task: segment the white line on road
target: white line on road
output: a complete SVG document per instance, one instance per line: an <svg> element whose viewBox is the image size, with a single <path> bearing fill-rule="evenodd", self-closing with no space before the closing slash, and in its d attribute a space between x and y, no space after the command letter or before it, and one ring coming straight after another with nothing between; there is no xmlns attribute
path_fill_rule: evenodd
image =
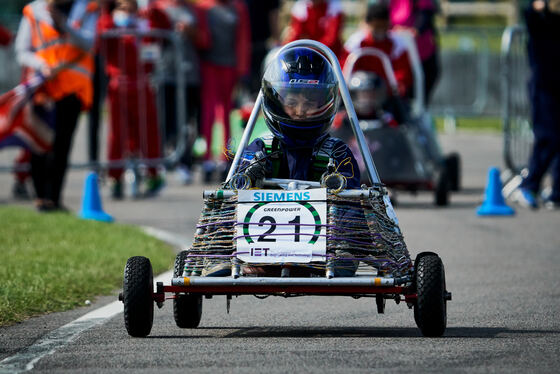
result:
<svg viewBox="0 0 560 374"><path fill-rule="evenodd" d="M186 239L175 234L170 232L152 227L146 226L141 226L141 229L147 234L155 238L165 242L182 250L186 247L185 245Z"/></svg>
<svg viewBox="0 0 560 374"><path fill-rule="evenodd" d="M92 311L69 323L57 329L50 332L31 346L27 347L16 354L0 361L0 374L16 374L31 370L38 361L45 356L53 353L58 349L66 345L72 341L81 333L95 326L103 323L118 314L123 312L123 303L119 301L115 301L105 306ZM154 278L154 282L162 282L169 281L172 277L173 271L171 270Z"/></svg>
<svg viewBox="0 0 560 374"><path fill-rule="evenodd" d="M0 374L16 374L31 370L40 359L49 354L53 354L56 350L66 345L72 341L81 333L97 325L102 324L118 314L123 312L123 303L118 300L107 305L92 311L69 323L55 330L51 331L32 345L25 348L16 354L6 358L0 362ZM153 236L174 246L183 247L186 241L173 234L159 229L147 227L142 227L145 232ZM172 277L174 271L170 270L154 278L154 284L157 282L168 282Z"/></svg>

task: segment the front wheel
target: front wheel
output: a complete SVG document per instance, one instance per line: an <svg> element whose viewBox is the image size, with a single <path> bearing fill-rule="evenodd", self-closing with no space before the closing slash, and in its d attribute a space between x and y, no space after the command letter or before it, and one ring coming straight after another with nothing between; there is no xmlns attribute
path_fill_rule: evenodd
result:
<svg viewBox="0 0 560 374"><path fill-rule="evenodd" d="M415 269L415 281L417 296L417 301L414 307L414 318L423 335L429 337L437 337L443 335L446 328L447 318L447 311L446 307L447 303L444 266L439 256L433 253L423 253L417 257Z"/></svg>
<svg viewBox="0 0 560 374"><path fill-rule="evenodd" d="M136 256L128 259L124 271L123 292L124 316L125 326L129 335L135 337L146 337L150 333L153 323L154 308L153 289L153 273L151 264L148 258L140 256Z"/></svg>
<svg viewBox="0 0 560 374"><path fill-rule="evenodd" d="M202 295L197 295L176 293L173 305L174 318L177 326L181 328L197 328L200 322L202 313ZM174 278L183 276L183 270L189 251L181 251L176 257L174 267Z"/></svg>

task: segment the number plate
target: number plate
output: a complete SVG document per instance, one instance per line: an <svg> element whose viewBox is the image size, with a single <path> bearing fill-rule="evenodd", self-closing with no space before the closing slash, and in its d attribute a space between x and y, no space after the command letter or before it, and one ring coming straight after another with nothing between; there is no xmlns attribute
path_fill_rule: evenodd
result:
<svg viewBox="0 0 560 374"><path fill-rule="evenodd" d="M313 261L324 261L326 253L326 226L327 222L326 207L326 189L321 189L291 191L281 190L239 190L238 195L236 236L237 252L237 257L241 260L248 263L307 263Z"/></svg>

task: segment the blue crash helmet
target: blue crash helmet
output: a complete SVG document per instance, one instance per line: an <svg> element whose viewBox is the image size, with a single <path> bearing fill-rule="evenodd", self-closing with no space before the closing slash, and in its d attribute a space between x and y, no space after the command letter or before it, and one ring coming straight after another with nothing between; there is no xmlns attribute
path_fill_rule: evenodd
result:
<svg viewBox="0 0 560 374"><path fill-rule="evenodd" d="M273 135L288 146L312 146L325 137L337 111L339 104L338 82L330 64L322 54L310 48L295 47L286 50L270 62L266 68L262 82L263 98L263 111L267 125Z"/></svg>

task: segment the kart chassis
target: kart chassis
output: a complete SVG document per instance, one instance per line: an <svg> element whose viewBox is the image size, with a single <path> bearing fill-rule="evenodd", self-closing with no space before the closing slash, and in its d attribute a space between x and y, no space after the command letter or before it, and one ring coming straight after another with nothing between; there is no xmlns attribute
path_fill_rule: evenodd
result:
<svg viewBox="0 0 560 374"><path fill-rule="evenodd" d="M315 295L328 296L376 297L377 311L383 314L386 299L406 302L409 308L415 308L415 319L425 336L440 336L445 328L445 303L452 298L445 288L443 265L435 253L425 252L417 256L414 268L398 276L381 272L359 273L351 277L335 277L329 259L325 260L325 276L290 277L291 264L282 264L281 277L264 277L241 275L239 262L235 257L231 257L231 276L222 277L186 276L176 270L169 286L158 281L154 290L151 264L147 258L138 256L129 259L125 268L123 291L118 297L125 304L124 316L126 328L131 336L143 337L148 335L152 327L154 303L161 307L166 299L174 299L175 319L179 327L198 327L202 307L202 296L210 298L214 295L227 295L228 304L233 295L254 295L258 297L265 297L270 295L287 297ZM320 43L309 40L301 40L290 43L279 50L278 54L289 47L307 47L320 51L330 61L340 85L340 92L363 157L369 179L374 187L357 190L345 190L337 194L342 197L378 197L386 193L377 173L374 163L359 125L341 69L333 52ZM253 130L262 101L262 92L260 92L238 148L227 178L231 179L240 162L241 157ZM281 179L267 179L264 184L290 190L321 187L318 182ZM419 262L428 263L422 259L430 257L432 271L438 278L435 294L419 285L425 280L417 267ZM232 190L204 191L204 197L223 198L236 193ZM432 304L437 304L439 313L435 328L429 324Z"/></svg>

